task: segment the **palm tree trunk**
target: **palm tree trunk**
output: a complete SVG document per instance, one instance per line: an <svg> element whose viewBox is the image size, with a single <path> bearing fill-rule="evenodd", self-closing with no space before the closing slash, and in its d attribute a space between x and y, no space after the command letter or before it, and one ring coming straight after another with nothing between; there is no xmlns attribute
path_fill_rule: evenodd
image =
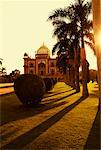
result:
<svg viewBox="0 0 101 150"><path fill-rule="evenodd" d="M72 67L71 68L71 85L73 88L74 90L75 88L75 70L74 66Z"/></svg>
<svg viewBox="0 0 101 150"><path fill-rule="evenodd" d="M70 67L70 71L69 74L70 72L69 77L70 86L73 88L75 88L75 78L73 77L75 77L74 73L75 75L74 68L73 66Z"/></svg>
<svg viewBox="0 0 101 150"><path fill-rule="evenodd" d="M87 97L88 97L89 93L88 93L87 80L87 74L86 61L84 61L86 60L82 61L82 83L83 87L82 92L82 96Z"/></svg>
<svg viewBox="0 0 101 150"><path fill-rule="evenodd" d="M76 48L74 52L74 59L75 73L75 84L76 92L80 92L79 78L79 65L80 67L79 62L79 53L80 53L79 49L77 45L77 42L76 44Z"/></svg>
<svg viewBox="0 0 101 150"><path fill-rule="evenodd" d="M75 66L75 84L76 92L80 92L79 79L79 66Z"/></svg>
<svg viewBox="0 0 101 150"><path fill-rule="evenodd" d="M81 14L80 18L81 26L81 58L82 72L82 83L83 87L82 92L82 96L87 97L88 97L89 93L88 94L87 80L87 70L86 59L86 55L85 51L84 42L83 27L83 23L82 19L83 19ZM82 0L78 0L80 6L81 4L82 6Z"/></svg>
<svg viewBox="0 0 101 150"><path fill-rule="evenodd" d="M68 83L70 86L71 82L70 84L71 78L71 70L69 66L68 73Z"/></svg>
<svg viewBox="0 0 101 150"><path fill-rule="evenodd" d="M82 35L81 42L82 46L81 51L81 58L82 72L82 85L83 87L82 92L82 96L87 97L88 97L89 93L88 94L87 80L87 69L86 56L84 45L83 32L82 34L81 37Z"/></svg>

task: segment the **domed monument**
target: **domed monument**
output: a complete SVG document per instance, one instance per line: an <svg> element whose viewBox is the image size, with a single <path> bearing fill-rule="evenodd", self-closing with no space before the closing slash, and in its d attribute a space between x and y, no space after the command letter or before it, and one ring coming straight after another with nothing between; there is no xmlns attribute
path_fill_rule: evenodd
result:
<svg viewBox="0 0 101 150"><path fill-rule="evenodd" d="M43 77L49 76L50 77L58 77L56 76L60 75L57 67L56 66L56 58L51 58L50 55L50 51L48 47L44 45L44 42L43 45L38 49L36 55L35 53L35 58L30 58L26 52L24 55L24 73L26 74L30 73L28 74L37 74Z"/></svg>
<svg viewBox="0 0 101 150"><path fill-rule="evenodd" d="M46 54L50 56L50 51L47 46L44 45L44 42L43 45L37 50L37 54L43 54L41 55Z"/></svg>

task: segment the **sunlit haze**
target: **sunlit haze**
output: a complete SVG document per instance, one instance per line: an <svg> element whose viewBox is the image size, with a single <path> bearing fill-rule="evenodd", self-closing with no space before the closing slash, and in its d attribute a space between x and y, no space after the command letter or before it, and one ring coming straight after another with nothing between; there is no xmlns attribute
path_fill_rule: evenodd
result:
<svg viewBox="0 0 101 150"><path fill-rule="evenodd" d="M6 69L7 73L9 73L13 70L18 69L23 73L23 57L25 52L29 54L29 56L34 57L34 55L37 50L43 43L44 42L47 47L48 47L51 51L53 46L56 42L56 39L52 38L53 28L51 22L47 21L48 17L52 13L54 9L59 8L63 8L69 5L72 0L45 0L46 1L40 0L27 1L21 0L23 1L17 0L19 1L11 0L13 1L4 0L0 2L0 56L3 60L3 64L2 64ZM90 64L90 68L95 69L96 69L96 58L91 50L87 48L86 50L87 52L87 60L88 60Z"/></svg>

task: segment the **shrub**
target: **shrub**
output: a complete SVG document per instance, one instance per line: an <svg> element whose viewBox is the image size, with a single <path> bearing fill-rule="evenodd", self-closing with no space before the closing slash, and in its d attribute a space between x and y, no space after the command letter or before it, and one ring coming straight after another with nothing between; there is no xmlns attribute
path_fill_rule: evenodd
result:
<svg viewBox="0 0 101 150"><path fill-rule="evenodd" d="M24 74L22 75L21 75L16 79L14 83L14 87L15 93L23 104L37 104L41 102L41 98L42 99L45 92L45 86L44 82L42 78L36 75L28 74Z"/></svg>
<svg viewBox="0 0 101 150"><path fill-rule="evenodd" d="M54 86L57 82L57 78L52 78L53 82L53 84Z"/></svg>
<svg viewBox="0 0 101 150"><path fill-rule="evenodd" d="M52 90L53 86L53 82L51 78L43 78L45 84L46 90L47 93L48 91Z"/></svg>

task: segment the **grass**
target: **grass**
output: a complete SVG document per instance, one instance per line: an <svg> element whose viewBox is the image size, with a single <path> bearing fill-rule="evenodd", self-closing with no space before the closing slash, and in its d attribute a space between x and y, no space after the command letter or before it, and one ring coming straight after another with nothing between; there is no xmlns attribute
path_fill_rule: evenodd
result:
<svg viewBox="0 0 101 150"><path fill-rule="evenodd" d="M15 84L13 83L0 83L0 88L9 87L13 86Z"/></svg>
<svg viewBox="0 0 101 150"><path fill-rule="evenodd" d="M7 93L12 93L14 90L14 86L13 88L14 83L0 83L0 95L9 94Z"/></svg>
<svg viewBox="0 0 101 150"><path fill-rule="evenodd" d="M97 112L98 108L98 86L94 83L89 83L89 90L90 94L88 98L84 99L82 98L81 93L76 94L74 90L63 82L58 82L52 91L45 95L40 105L37 107L28 108L23 106L18 99L15 94L6 95L1 97L0 101L1 109L1 135L2 133L1 142L1 149L18 149L23 148L33 150L68 150L73 150L77 149L81 150L85 148L85 149L90 147L99 148L99 144L97 141L99 141L99 136L97 131L99 130L99 123L95 128ZM92 137L96 136L97 142ZM97 117L97 124L99 120L99 117ZM93 133L92 129L97 130Z"/></svg>

